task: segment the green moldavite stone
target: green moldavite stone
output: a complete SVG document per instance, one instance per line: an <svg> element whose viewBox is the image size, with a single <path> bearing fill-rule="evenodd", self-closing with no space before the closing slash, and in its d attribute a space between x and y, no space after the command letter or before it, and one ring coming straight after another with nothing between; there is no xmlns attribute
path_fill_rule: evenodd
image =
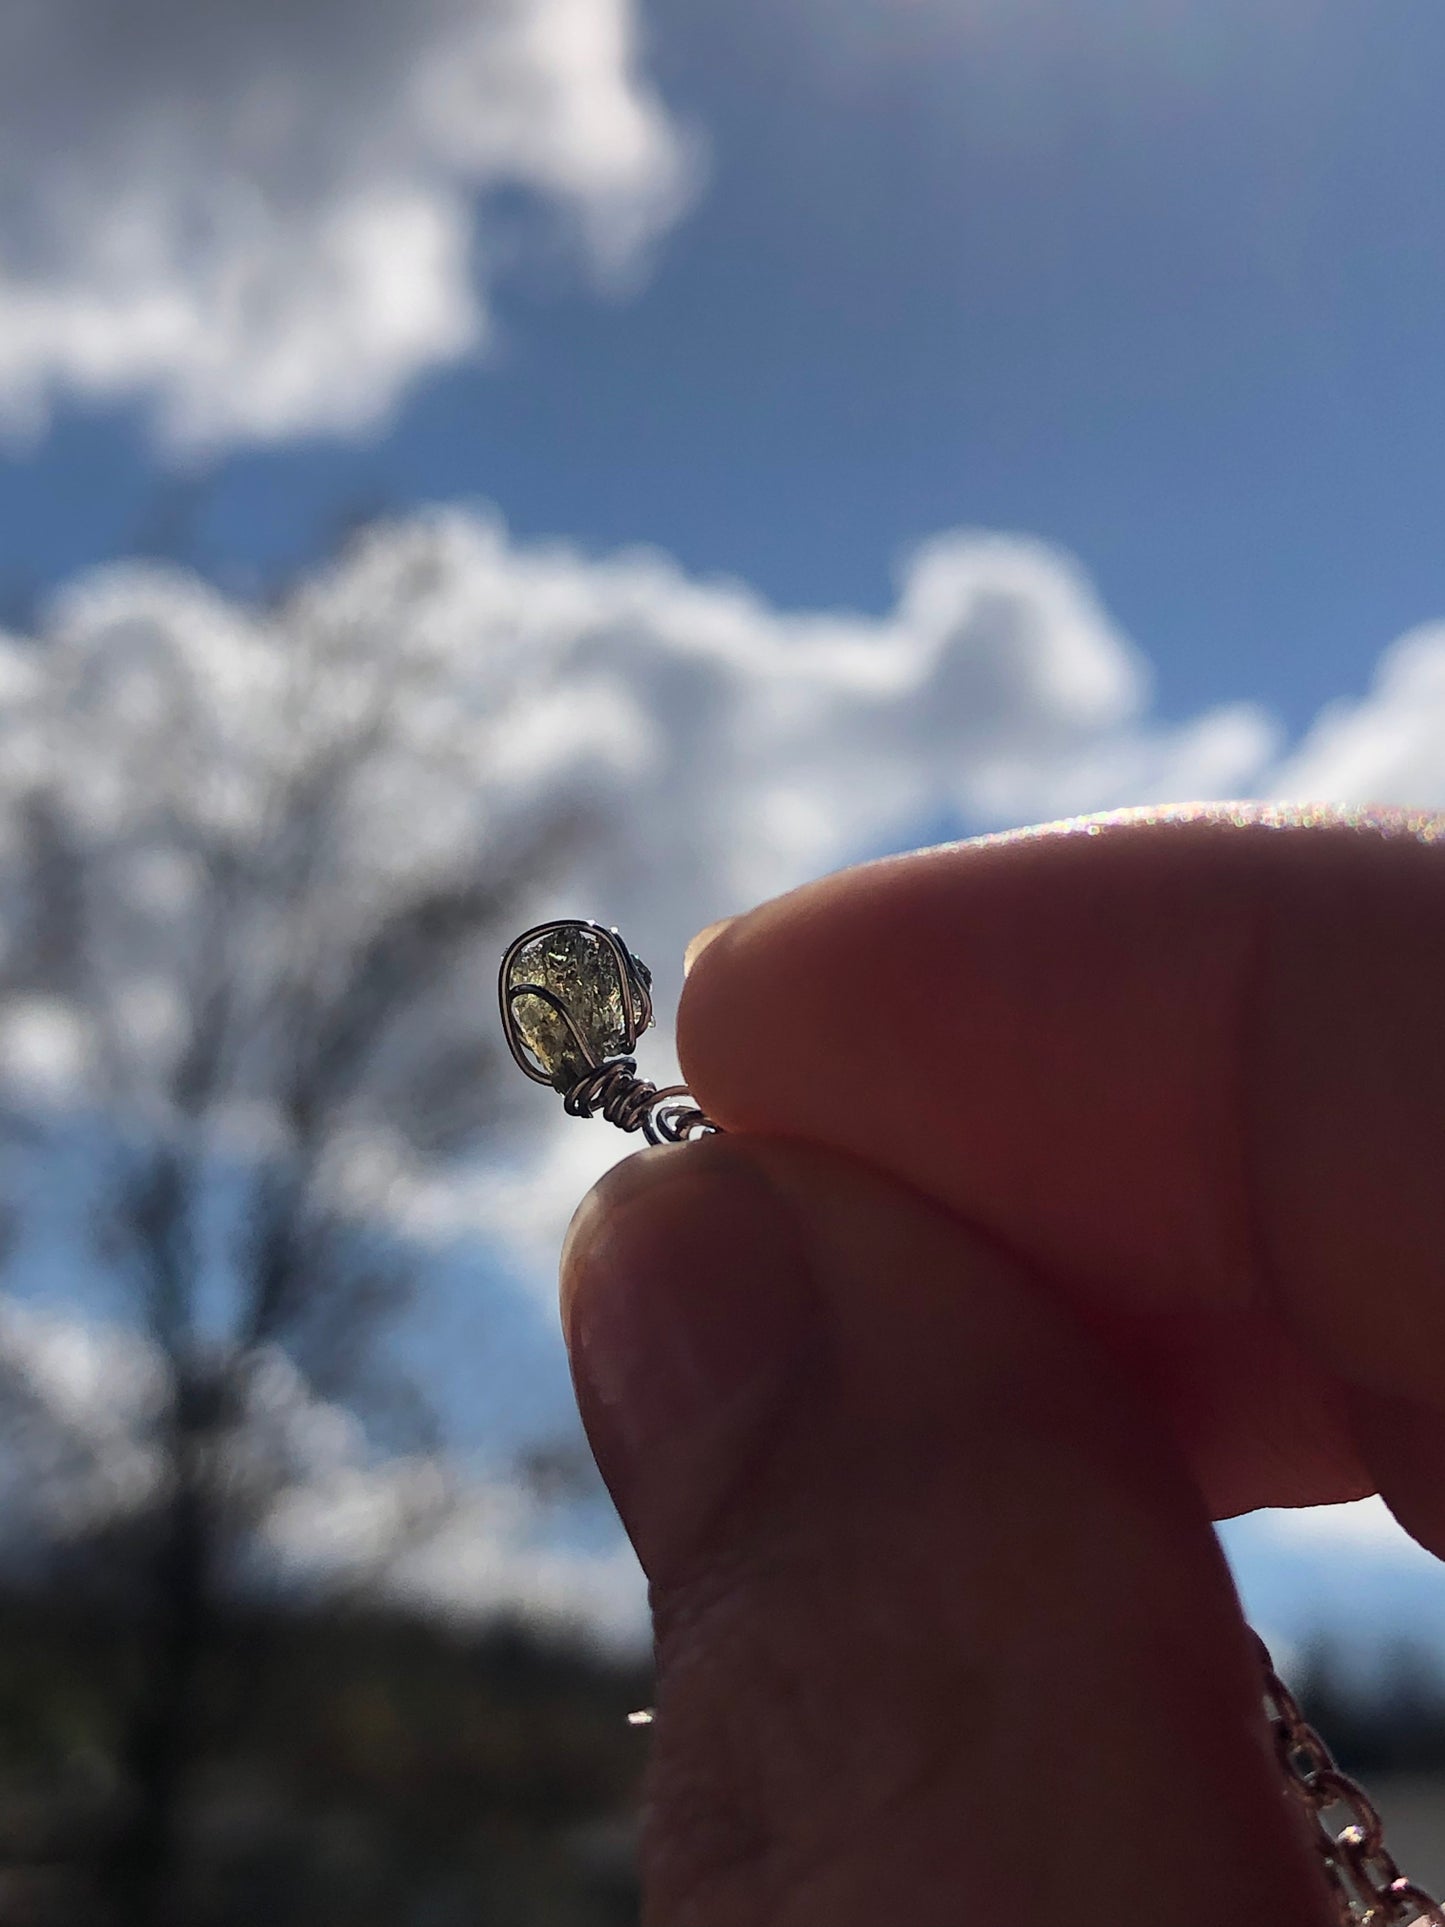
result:
<svg viewBox="0 0 1445 1927"><path fill-rule="evenodd" d="M508 972L508 990L519 992L509 1000L519 1036L558 1090L565 1093L600 1062L627 1050L630 989L622 980L615 955L601 935L585 928L562 926L541 932L517 953ZM548 990L566 1009L591 1054L585 1056L558 1010L541 996L525 994L528 984ZM637 971L645 976L645 968L634 961Z"/></svg>

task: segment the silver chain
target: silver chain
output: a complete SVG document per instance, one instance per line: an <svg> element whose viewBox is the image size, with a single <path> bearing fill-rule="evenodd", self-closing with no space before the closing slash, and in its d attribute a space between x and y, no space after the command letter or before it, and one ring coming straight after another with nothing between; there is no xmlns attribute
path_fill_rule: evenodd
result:
<svg viewBox="0 0 1445 1927"><path fill-rule="evenodd" d="M1305 1718L1297 1700L1278 1676L1267 1648L1257 1634L1252 1634L1264 1675L1264 1698L1288 1792L1311 1814L1322 1868L1334 1898L1340 1927L1409 1927L1413 1922L1445 1927L1445 1907L1402 1874L1384 1843L1382 1818L1367 1793L1339 1768L1324 1740ZM1337 1833L1325 1815L1342 1810L1351 1817Z"/></svg>

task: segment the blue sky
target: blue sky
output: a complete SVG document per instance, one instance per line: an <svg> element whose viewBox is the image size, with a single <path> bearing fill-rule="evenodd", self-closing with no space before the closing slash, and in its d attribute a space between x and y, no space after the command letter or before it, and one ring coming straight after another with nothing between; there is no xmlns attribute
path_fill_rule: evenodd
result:
<svg viewBox="0 0 1445 1927"><path fill-rule="evenodd" d="M1444 131L1436 84L1445 64L1445 14L1426 4L1143 5L1143 1L861 0L692 0L651 11L648 66L669 108L703 136L708 160L698 199L618 293L599 295L555 249L523 242L497 297L499 336L485 361L420 375L385 428L360 438L302 438L261 454L220 450L199 464L199 496L156 454L146 406L85 407L62 395L54 428L0 469L1 580L14 602L87 561L136 548L178 547L226 582L245 583L315 551L351 513L436 499L490 498L520 533L564 534L592 547L657 543L694 570L739 575L783 606L884 608L898 552L935 529L966 523L1039 533L1079 555L1118 622L1152 657L1165 716L1238 695L1263 700L1296 730L1329 698L1358 692L1386 642L1445 608L1440 475L1445 432Z"/></svg>
<svg viewBox="0 0 1445 1927"><path fill-rule="evenodd" d="M1302 739L1326 704L1363 695L1393 640L1445 615L1441 473L1445 434L1445 10L1426 0L692 0L523 0L536 43L512 47L481 0L312 0L271 16L237 1L135 0L125 49L96 36L107 0L53 0L0 26L0 623L24 630L86 565L140 553L192 563L241 604L317 559L355 519L442 503L494 503L514 539L440 538L456 634L513 636L512 602L587 609L576 630L526 636L601 776L586 796L647 858L593 871L584 908L619 917L676 993L667 962L698 922L881 842L1232 782L1334 795L1399 780L1402 801L1445 802L1445 679L1422 657L1344 736L1317 733L1285 773L1261 717L1208 715L1243 701ZM550 1310L523 1296L480 1308L460 1285L438 1326L459 1360L507 1335L494 1397L556 1414L567 1396ZM1322 1599L1323 1539L1280 1545L1242 1528L1236 1542L1276 1623ZM519 1196L549 1239L601 1153L546 1150ZM568 679L579 633L657 778L646 790ZM1099 602L1042 550L946 548L908 570L917 543L958 528L1014 532L1075 557ZM710 820L662 820L688 784L719 801ZM977 610L1000 595L1022 614L1000 646ZM573 742L529 778L531 805L579 754ZM858 661L892 659L883 696L859 697ZM861 745L883 800L853 817ZM843 612L823 647L793 612ZM664 558L618 572L605 559L638 545ZM1399 1600L1439 1600L1416 1561ZM739 763L731 743L769 742L772 762ZM1346 1622L1379 1605L1333 1593ZM536 560L537 537L568 544L562 559Z"/></svg>

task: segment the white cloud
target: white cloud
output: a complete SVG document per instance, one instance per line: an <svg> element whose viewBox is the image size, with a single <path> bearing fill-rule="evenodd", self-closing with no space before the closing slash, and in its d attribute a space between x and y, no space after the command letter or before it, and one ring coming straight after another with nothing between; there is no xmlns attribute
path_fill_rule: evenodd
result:
<svg viewBox="0 0 1445 1927"><path fill-rule="evenodd" d="M1256 780L1276 741L1268 718L1240 704L1161 730L1148 720L1149 672L1069 559L1030 540L960 533L927 544L904 564L896 607L882 617L780 612L737 584L695 581L662 555L632 552L594 560L565 545L521 545L491 516L452 512L419 517L374 533L342 563L319 572L280 614L239 606L185 576L143 568L112 569L80 580L53 608L41 645L17 644L6 663L31 671L5 712L7 766L21 781L38 766L37 717L75 813L102 838L142 824L160 807L243 825L262 809L278 761L311 753L389 683L390 762L358 805L350 836L367 865L416 863L421 836L446 854L485 838L493 847L560 798L584 808L592 832L577 882L594 910L624 918L650 948L675 955L694 926L946 813L980 827L1028 814L1162 800L1178 793L1182 774L1225 792ZM184 897L184 876L150 849L130 888L174 908ZM343 634L352 659L326 670L325 703L305 700L294 666Z"/></svg>
<svg viewBox="0 0 1445 1927"><path fill-rule="evenodd" d="M1369 694L1359 701L1333 703L1323 710L1304 739L1270 779L1270 794L1293 800L1331 800L1354 804L1401 803L1420 808L1445 807L1445 621L1417 628L1396 642L1382 655Z"/></svg>
<svg viewBox="0 0 1445 1927"><path fill-rule="evenodd" d="M663 555L630 552L595 561L564 545L519 546L487 518L445 513L380 532L345 568L315 585L316 608L356 615L397 606L409 576L425 576L427 597L410 619L429 648L447 658L477 716L476 774L495 822L535 811L539 798L571 795L597 830L584 862L588 907L622 920L665 959L695 927L944 813L975 823L1010 821L1019 803L1073 810L1174 795L1180 772L1203 771L1221 789L1252 781L1274 747L1274 730L1259 712L1236 706L1163 731L1148 722L1148 667L1099 606L1087 581L1067 557L1029 540L961 531L926 544L904 563L896 606L882 617L777 611L741 585L692 580Z"/></svg>
<svg viewBox="0 0 1445 1927"><path fill-rule="evenodd" d="M380 529L279 608L249 608L179 573L127 566L81 578L53 605L39 635L0 648L0 870L0 940L24 925L23 809L33 783L49 789L87 869L88 953L105 961L76 1006L44 979L0 1008L0 1098L45 1128L8 1152L30 1205L20 1256L31 1291L78 1267L106 1111L124 1128L168 1129L168 1068L176 1062L204 918L206 850L225 848L257 879L264 914L240 918L242 1025L256 1034L204 1130L224 1202L247 1160L278 1139L266 1061L271 986L295 959L266 932L264 891L298 856L272 814L279 788L373 715L384 724L343 814L333 818L299 932L326 940L311 969L370 929L376 904L404 900L427 875L464 877L525 846L542 818L571 815L581 840L518 918L587 913L617 924L657 972L661 1036L643 1041L643 1067L661 1083L676 1074L667 1034L685 942L699 925L942 819L967 826L1177 794L1181 770L1235 790L1251 783L1274 738L1264 717L1235 709L1162 731L1148 721L1148 671L1070 560L1034 542L963 532L927 543L902 567L897 604L883 616L780 612L738 584L699 582L656 553L590 558L565 545L518 544L489 516L452 511ZM518 1077L504 1080L505 1160L439 1167L411 1154L387 1071L325 1178L348 1211L385 1215L433 1249L481 1235L507 1246L555 1346L551 1261L574 1201L631 1143L600 1124L571 1120ZM463 1056L494 1027L493 956L484 956L432 1000L427 1021Z"/></svg>
<svg viewBox="0 0 1445 1927"><path fill-rule="evenodd" d="M1150 719L1148 662L1115 627L1072 560L1032 540L958 530L923 545L902 565L896 605L882 616L779 611L738 583L696 580L656 552L589 557L564 544L519 544L488 514L447 511L376 530L340 563L317 572L281 612L249 609L179 574L127 567L82 578L54 607L42 638L0 655L11 698L3 713L3 766L15 791L43 766L59 768L76 830L114 854L117 922L104 947L128 1037L164 1046L187 903L189 859L153 830L179 820L259 837L278 768L315 754L384 690L389 734L332 852L326 885L339 918L403 875L495 859L547 811L572 810L585 830L575 861L529 908L537 915L588 913L617 924L657 971L663 1020L678 989L681 949L695 928L861 854L907 841L921 822L975 829L1184 797L1307 794L1319 800L1437 799L1445 760L1445 640L1424 630L1385 656L1376 691L1344 713L1328 712L1295 753L1281 757L1278 728L1255 706L1234 703L1164 727ZM428 1236L485 1223L539 1251L550 1248L579 1189L626 1147L608 1131L548 1117L538 1094L518 1083L516 1161L507 1169L414 1184L409 1200ZM75 1061L76 1041L51 1012L28 1007L9 1052L34 1077ZM484 1023L490 988L471 982L460 993ZM655 1041L643 1054L659 1080L671 1074L667 1049ZM386 1159L375 1139L365 1187L375 1196ZM321 681L308 693L295 664L321 657Z"/></svg>
<svg viewBox="0 0 1445 1927"><path fill-rule="evenodd" d="M1347 709L1328 712L1292 754L1261 710L1234 704L1164 728L1150 718L1148 663L1113 624L1074 563L1034 541L958 531L925 545L903 564L896 604L882 616L779 611L742 585L693 580L663 555L636 552L593 559L568 546L516 543L494 517L456 511L377 530L278 609L248 608L176 573L128 567L85 577L54 605L40 635L0 649L0 799L20 800L36 774L56 777L71 830L110 878L99 945L134 1066L105 1075L144 1109L148 1063L165 1055L186 961L195 850L221 832L233 847L274 855L276 777L343 739L359 715L385 714L376 755L330 843L317 921L339 927L419 873L460 874L520 847L542 816L571 807L583 839L522 915L592 915L616 924L656 970L664 1038L686 939L703 923L942 821L961 831L1188 796L1307 795L1316 800L1439 801L1445 756L1445 631L1422 631L1385 655L1374 691ZM616 1132L567 1118L543 1093L514 1078L506 1085L509 1161L441 1169L416 1165L375 1126L356 1140L349 1198L437 1246L480 1232L504 1242L541 1292L527 1315L553 1333L550 1268L565 1219L589 1179L631 1147ZM409 1582L436 1600L515 1594L545 1603L575 1590L620 1625L633 1569L624 1554L592 1568L577 1554L532 1542L502 1490L477 1487L461 1510L446 1552L416 1563ZM345 1438L338 1456L312 1466L276 1531L275 1556L344 1563L412 1474L373 1466ZM32 990L0 1028L0 1074L13 1107L96 1102L86 1034ZM491 956L449 990L443 1021L458 1038L495 1024ZM265 1133L263 1084L239 1092L230 1152ZM0 807L0 893L7 885L15 812ZM75 1154L65 1169L67 1218L83 1217ZM661 1081L671 1070L667 1044L654 1039L643 1065ZM268 956L253 959L252 995L265 1004Z"/></svg>
<svg viewBox="0 0 1445 1927"><path fill-rule="evenodd" d="M639 69L635 0L215 0L193 7L173 0L10 0L0 11L0 422L16 432L40 427L56 397L145 397L155 404L163 438L185 448L362 430L385 417L411 379L480 347L491 335L488 292L514 241L491 211L497 195L517 192L544 206L604 280L626 274L684 204L693 170L688 147Z"/></svg>

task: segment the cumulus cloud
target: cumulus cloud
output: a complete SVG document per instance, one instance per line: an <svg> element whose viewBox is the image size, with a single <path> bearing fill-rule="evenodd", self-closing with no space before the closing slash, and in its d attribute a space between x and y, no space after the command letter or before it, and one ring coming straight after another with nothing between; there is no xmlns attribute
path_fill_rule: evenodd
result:
<svg viewBox="0 0 1445 1927"><path fill-rule="evenodd" d="M332 845L325 886L340 918L405 875L495 861L547 810L586 826L575 853L528 907L537 916L586 913L618 924L657 971L664 1014L678 990L681 949L695 928L855 857L913 841L921 823L962 833L1129 804L1249 795L1424 803L1440 798L1445 726L1445 631L1419 631L1386 655L1371 695L1326 714L1293 752L1257 705L1233 703L1166 726L1151 718L1148 660L1114 624L1073 560L1033 540L962 530L932 539L902 561L895 605L881 615L779 611L741 583L696 580L659 552L589 556L566 544L517 543L494 515L458 510L418 516L372 532L339 562L318 570L281 610L249 608L181 574L131 566L84 577L55 602L42 634L0 652L5 780L17 794L42 766L61 770L76 833L115 849L117 924L105 944L126 1033L143 1050L162 1046L190 884L183 852L157 842L154 825L182 821L259 837L279 770L323 753L356 709L386 692L388 736ZM409 1203L433 1236L485 1223L539 1252L550 1248L576 1192L624 1147L609 1133L539 1116L535 1092L518 1090L516 1162L415 1181ZM79 1063L73 1027L40 996L14 1005L0 1036L0 1064L51 1090ZM296 663L338 658L345 657L308 696ZM654 1039L648 1069L665 1078L672 1064Z"/></svg>
<svg viewBox="0 0 1445 1927"><path fill-rule="evenodd" d="M1445 621L1417 628L1394 643L1381 657L1370 692L1361 700L1327 705L1299 745L1270 779L1271 794L1292 800L1328 800L1359 804L1388 801L1423 808L1445 807Z"/></svg>
<svg viewBox="0 0 1445 1927"><path fill-rule="evenodd" d="M654 552L591 559L564 545L516 545L495 519L454 513L418 519L380 533L315 591L333 610L393 607L407 577L424 573L429 588L420 617L433 646L450 652L485 721L475 745L491 808L504 815L565 792L584 804L599 829L585 861L591 888L661 949L675 952L688 924L734 909L942 815L975 825L1003 823L1042 799L1069 811L1166 797L1198 771L1222 788L1253 779L1276 745L1271 723L1247 704L1211 712L1175 729L1150 723L1148 664L1102 610L1086 578L1066 556L1027 539L960 531L925 544L902 563L896 605L883 616L779 612L741 584L695 580Z"/></svg>
<svg viewBox="0 0 1445 1927"><path fill-rule="evenodd" d="M163 1056L181 996L196 865L177 827L263 842L279 776L327 753L362 705L385 697L386 727L330 843L322 892L338 925L417 872L460 873L503 856L547 813L582 826L574 854L528 907L537 916L585 913L617 923L659 972L660 1009L676 994L680 953L693 929L849 859L910 840L920 821L966 828L1250 785L1276 745L1269 719L1243 704L1165 728L1150 721L1148 669L1069 558L1027 539L958 531L925 544L903 562L895 606L882 616L780 612L742 585L694 580L659 553L588 557L565 545L520 544L487 515L449 511L377 530L277 610L241 606L186 576L131 567L87 577L56 602L41 638L16 644L0 662L12 690L0 744L14 792L48 768L75 838L103 856L118 884L106 893L106 992L138 1057ZM560 1200L605 1153L594 1130L583 1148L526 1149L526 1173L479 1173L465 1200L545 1239L555 1232ZM0 1055L35 1080L76 1056L63 1016L31 998L0 1037ZM434 1226L454 1220L463 1191L451 1178L413 1193ZM323 664L313 688L297 668Z"/></svg>
<svg viewBox="0 0 1445 1927"><path fill-rule="evenodd" d="M415 376L481 347L490 335L489 291L511 244L491 212L504 194L541 206L604 279L626 274L684 205L693 171L689 148L640 70L635 0L221 0L190 8L174 0L13 0L0 11L0 425L35 430L59 395L152 400L164 439L178 447L277 441L313 432L356 432L381 420Z"/></svg>
<svg viewBox="0 0 1445 1927"><path fill-rule="evenodd" d="M893 606L881 615L780 611L742 584L693 579L666 556L642 551L593 558L568 545L520 543L488 514L451 510L376 529L277 607L251 608L179 573L132 567L89 575L56 600L38 634L0 647L0 891L29 785L45 780L65 798L67 831L111 878L103 950L142 1109L147 1063L164 1061L186 958L196 850L222 833L232 848L273 849L277 774L325 756L361 715L386 718L315 885L338 925L421 870L451 876L504 859L549 812L579 831L520 916L591 915L616 924L655 968L664 1035L685 942L698 926L857 857L916 840L920 824L966 832L1128 804L1249 795L1424 804L1440 799L1445 753L1445 631L1422 631L1388 652L1365 699L1326 713L1293 751L1258 707L1236 703L1166 726L1151 717L1148 661L1112 622L1076 563L1035 541L956 530L905 557ZM540 1091L511 1078L505 1089L507 1155L442 1164L363 1144L350 1196L410 1239L496 1239L540 1290L527 1315L552 1345L551 1265L565 1219L585 1184L630 1147L617 1133L562 1116ZM463 1505L446 1550L412 1569L418 1589L556 1600L585 1581L566 1550L539 1550L491 1486ZM408 1468L377 1469L348 1442L311 1470L274 1528L274 1557L340 1561L403 1494ZM13 1115L95 1102L96 1072L65 1000L40 983L12 1001L0 1027L0 1075ZM490 956L448 991L450 1035L495 1024ZM627 1616L624 1559L595 1568L597 1613ZM238 1110L231 1153L257 1131L262 1085L253 1079ZM660 1081L673 1071L665 1042L645 1040L641 1056ZM264 1005L266 953L257 951L253 992ZM79 1215L83 1190L67 1181L66 1212Z"/></svg>

